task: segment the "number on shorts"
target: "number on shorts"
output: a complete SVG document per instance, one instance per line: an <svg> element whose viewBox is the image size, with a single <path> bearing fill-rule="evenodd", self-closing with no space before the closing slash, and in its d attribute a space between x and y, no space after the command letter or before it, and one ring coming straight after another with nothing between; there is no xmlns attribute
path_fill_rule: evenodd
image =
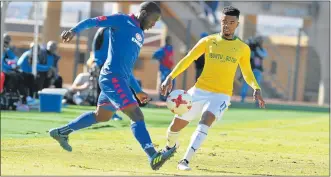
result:
<svg viewBox="0 0 331 177"><path fill-rule="evenodd" d="M226 108L226 102L224 101L220 107L220 112L224 111Z"/></svg>

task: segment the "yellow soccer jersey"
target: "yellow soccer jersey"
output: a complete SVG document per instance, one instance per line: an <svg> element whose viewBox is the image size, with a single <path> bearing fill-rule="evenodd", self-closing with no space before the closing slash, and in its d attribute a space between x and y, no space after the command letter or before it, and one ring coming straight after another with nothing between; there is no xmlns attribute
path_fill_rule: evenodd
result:
<svg viewBox="0 0 331 177"><path fill-rule="evenodd" d="M234 79L237 68L239 63L244 79L253 89L260 89L260 88L253 74L250 63L250 54L251 52L249 46L242 41L236 37L232 40L224 39L219 32L218 34L213 34L201 39L194 47L176 66L173 70L170 75L173 79L181 73L188 68L191 63L204 53L205 57L205 63L204 68L200 76L195 85L198 88L208 91L217 93L221 93L232 96Z"/></svg>

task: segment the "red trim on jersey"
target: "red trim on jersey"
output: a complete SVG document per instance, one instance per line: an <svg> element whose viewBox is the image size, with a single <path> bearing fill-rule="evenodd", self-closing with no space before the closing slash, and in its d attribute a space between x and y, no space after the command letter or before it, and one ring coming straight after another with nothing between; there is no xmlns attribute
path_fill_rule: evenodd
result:
<svg viewBox="0 0 331 177"><path fill-rule="evenodd" d="M102 21L107 20L107 17L105 16L99 16L97 17L98 21Z"/></svg>
<svg viewBox="0 0 331 177"><path fill-rule="evenodd" d="M140 23L136 18L134 15L135 14L129 14L130 18L134 21L137 26L140 27Z"/></svg>

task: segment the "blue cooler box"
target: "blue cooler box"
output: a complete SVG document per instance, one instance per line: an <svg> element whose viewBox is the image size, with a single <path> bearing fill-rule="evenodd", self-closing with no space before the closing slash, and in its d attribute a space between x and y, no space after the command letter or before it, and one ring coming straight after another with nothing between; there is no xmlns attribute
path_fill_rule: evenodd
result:
<svg viewBox="0 0 331 177"><path fill-rule="evenodd" d="M59 94L51 93L39 93L40 104L39 111L42 112L56 112L60 113L62 110L62 103L63 95Z"/></svg>

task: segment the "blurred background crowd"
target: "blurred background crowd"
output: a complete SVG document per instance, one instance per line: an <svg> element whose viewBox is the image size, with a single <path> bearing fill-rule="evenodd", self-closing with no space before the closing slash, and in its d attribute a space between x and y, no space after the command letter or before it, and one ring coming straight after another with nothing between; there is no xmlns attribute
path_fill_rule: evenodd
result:
<svg viewBox="0 0 331 177"><path fill-rule="evenodd" d="M240 26L236 32L239 37L248 44L251 50L251 65L253 72L263 91L264 97L271 100L286 102L298 102L322 105L329 104L329 54L328 30L330 21L322 2L250 2L196 1L194 2L159 2L163 12L161 21L157 23L155 28L146 32L144 46L135 67L134 74L145 91L153 96L153 101L165 102L166 97L159 95L158 91L160 84L170 72L175 65L199 39L211 34L220 32L220 9L227 5L232 5L242 10L240 18ZM1 109L12 109L22 111L28 111L38 104L38 92L46 88L63 88L67 90L63 103L81 105L95 105L99 90L97 81L100 69L106 57L109 34L103 28L86 31L76 37L71 44L62 44L59 37L62 30L69 29L82 19L103 15L110 15L117 12L130 13L137 11L140 2L57 2L6 2L1 4L6 8L2 23L3 31L2 35L3 47L1 55ZM174 81L175 89L186 89L192 86L203 70L204 64L204 57L202 54L184 74ZM252 89L246 84L238 70L234 87L234 100L243 103L251 100ZM33 59L37 59L34 67ZM280 13L279 8L284 9Z"/></svg>

